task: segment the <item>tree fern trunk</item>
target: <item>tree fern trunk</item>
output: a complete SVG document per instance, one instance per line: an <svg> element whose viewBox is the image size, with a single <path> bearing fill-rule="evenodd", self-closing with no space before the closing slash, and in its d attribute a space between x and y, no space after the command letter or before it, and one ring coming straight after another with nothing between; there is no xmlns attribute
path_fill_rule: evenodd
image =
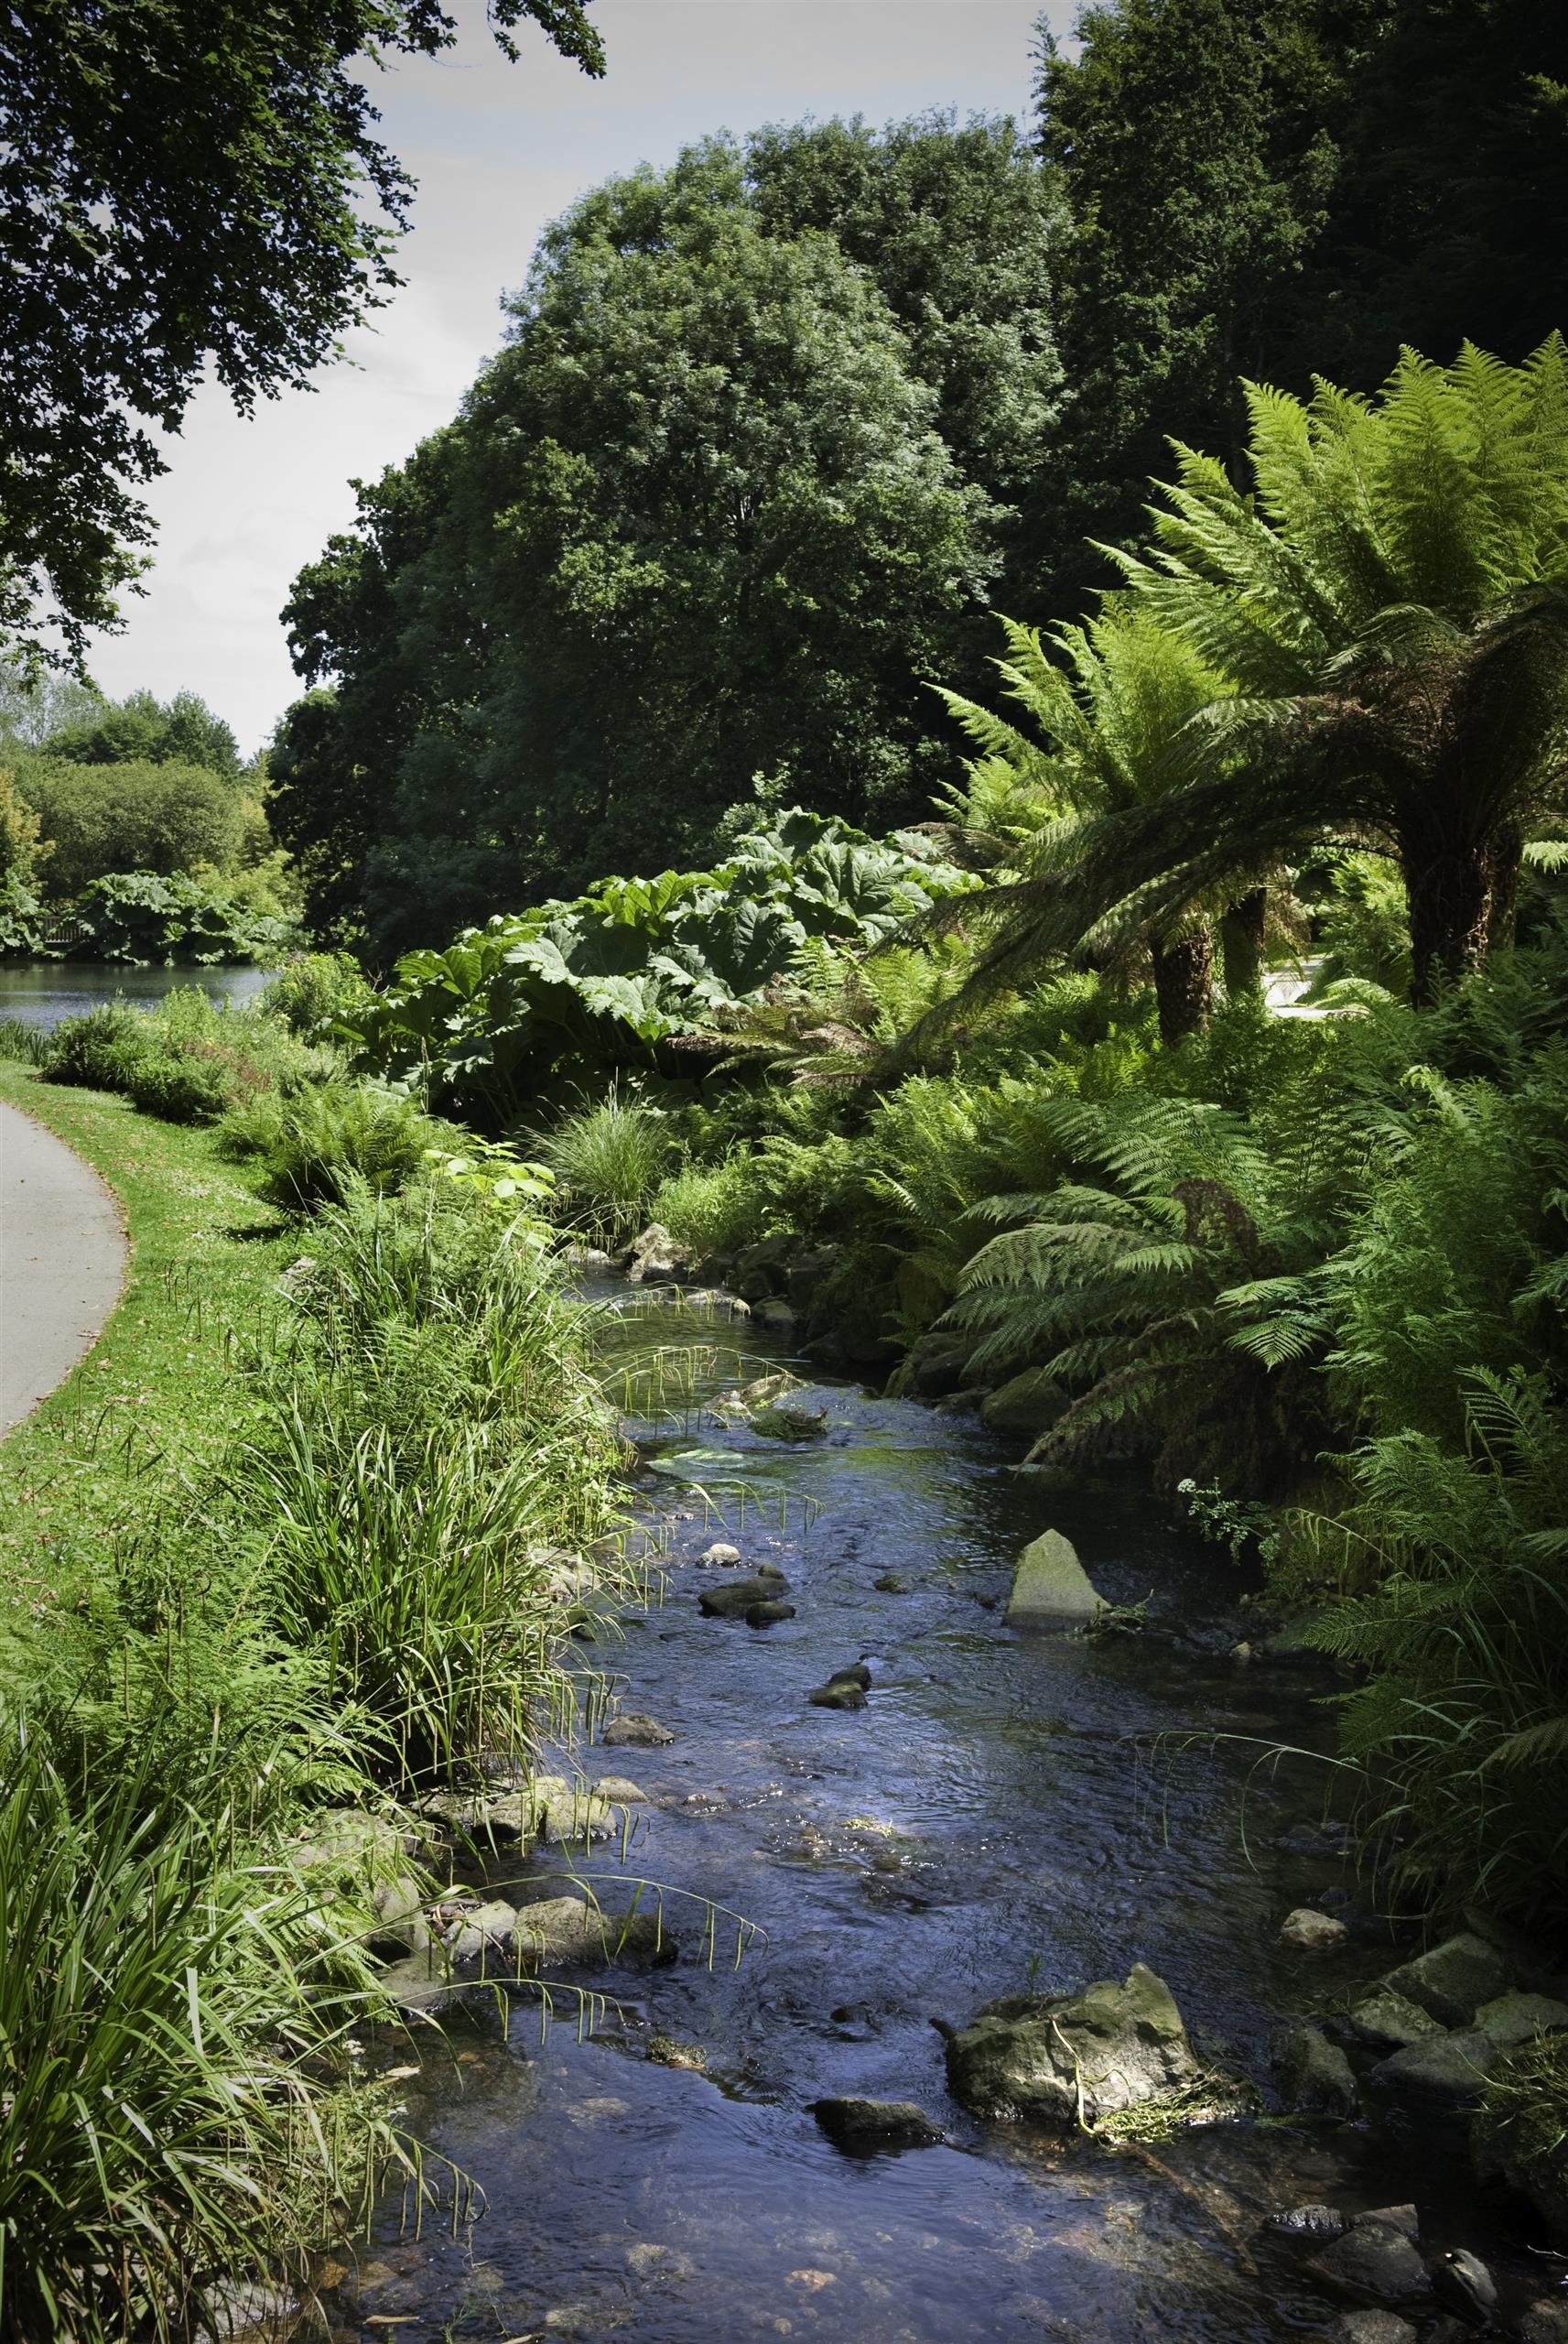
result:
<svg viewBox="0 0 1568 2344"><path fill-rule="evenodd" d="M1207 1025L1211 1000L1213 966L1212 939L1206 926L1166 947L1154 942L1151 947L1162 1043L1170 1047Z"/></svg>
<svg viewBox="0 0 1568 2344"><path fill-rule="evenodd" d="M1267 909L1267 888L1260 885L1228 906L1222 918L1220 931L1225 990L1232 1000L1245 993L1257 993L1262 990L1264 941Z"/></svg>
<svg viewBox="0 0 1568 2344"><path fill-rule="evenodd" d="M1514 939L1519 883L1522 858L1523 838L1518 827L1510 825L1495 835L1489 850L1491 900L1489 907L1487 945L1488 952L1511 944Z"/></svg>
<svg viewBox="0 0 1568 2344"><path fill-rule="evenodd" d="M1487 847L1452 847L1441 852L1406 848L1400 854L1408 895L1412 959L1411 1003L1428 1007L1444 982L1454 980L1484 962L1488 947L1494 892L1492 861Z"/></svg>

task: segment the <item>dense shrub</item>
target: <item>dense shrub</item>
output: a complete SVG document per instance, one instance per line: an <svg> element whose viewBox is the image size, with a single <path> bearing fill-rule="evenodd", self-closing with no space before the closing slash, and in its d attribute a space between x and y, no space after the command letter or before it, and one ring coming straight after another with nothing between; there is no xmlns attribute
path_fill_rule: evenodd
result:
<svg viewBox="0 0 1568 2344"><path fill-rule="evenodd" d="M311 952L292 958L272 977L261 994L258 1005L280 1020L295 1034L309 1040L328 1038L336 1022L367 1007L372 992L357 964L344 953Z"/></svg>
<svg viewBox="0 0 1568 2344"><path fill-rule="evenodd" d="M367 1083L338 1083L311 1089L284 1102L272 1093L261 1119L252 1124L265 1169L263 1194L291 1210L308 1210L323 1203L343 1203L360 1186L378 1195L403 1189L421 1169L436 1132L416 1104L402 1095Z"/></svg>
<svg viewBox="0 0 1568 2344"><path fill-rule="evenodd" d="M37 814L50 850L44 875L53 896L71 899L109 873L139 872L169 877L202 863L222 871L237 863L243 841L243 819L240 794L232 783L196 765L167 763L77 764L54 756L32 756L20 763L16 781L22 798Z"/></svg>
<svg viewBox="0 0 1568 2344"><path fill-rule="evenodd" d="M148 1112L176 1123L205 1123L269 1094L290 1097L323 1070L322 1062L265 1012L213 1004L197 987L176 988L153 1011L138 1011L118 1002L62 1022L50 1038L41 1067L46 1080L117 1091Z"/></svg>

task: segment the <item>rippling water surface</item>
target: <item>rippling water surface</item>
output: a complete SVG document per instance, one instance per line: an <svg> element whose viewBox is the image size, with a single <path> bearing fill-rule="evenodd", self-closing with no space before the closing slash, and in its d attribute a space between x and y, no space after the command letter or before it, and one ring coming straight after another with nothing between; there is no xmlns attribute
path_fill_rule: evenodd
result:
<svg viewBox="0 0 1568 2344"><path fill-rule="evenodd" d="M946 2096L939 2019L960 2021L1003 1991L1066 1990L1146 1960L1171 1984L1192 2031L1266 2085L1271 2032L1323 1991L1322 1973L1275 1944L1284 1911L1346 1880L1333 1860L1295 1857L1274 1844L1291 1823L1321 1816L1327 1770L1266 1752L1326 1745L1322 1682L1231 1662L1243 1581L1227 1557L1173 1532L1136 1484L1047 1498L974 1419L826 1387L827 1439L791 1449L691 1419L662 1431L665 1470L638 1483L643 1519L665 1537L664 1598L589 1656L617 1673L624 1702L675 1730L670 1748L584 1751L587 1771L631 1775L651 1796L633 1841L581 1865L618 1904L627 1873L662 1883L682 1959L653 1973L614 1975L587 2036L523 2000L455 2019L413 2089L410 2120L482 2188L487 2210L456 2236L406 2237L390 2208L361 2275L361 2304L386 2337L457 2339L623 2332L651 2344L782 2337L873 2344L1055 2339L1237 2344L1324 2332L1335 2310L1256 2237L1263 2213L1310 2197L1368 2206L1419 2194L1430 2225L1469 2244L1463 2181L1411 2141L1308 2123L1210 2127L1145 2153L974 2122ZM1068 1534L1106 1598L1148 1607L1149 1634L1018 1636L1000 1612L1020 1545L1049 1525ZM698 1553L718 1536L786 1570L798 1616L763 1632L697 1615ZM819 2133L808 2103L834 2092L918 2100L947 2131L946 2146L852 2160ZM745 1478L757 1495L719 1521L668 1466L697 1447L728 1463L687 1469L712 1482ZM869 1708L854 1714L811 1709L807 1690L862 1655L874 1670ZM710 1966L692 1898L745 1916L759 1931L738 1965L722 1920ZM674 1312L637 1321L626 1342L694 1333ZM1357 1959L1369 1974L1391 1959L1369 1926ZM672 2045L697 2048L704 2068L662 2064ZM558 1866L543 1855L525 1867L529 1894ZM892 1570L909 1591L875 1590Z"/></svg>

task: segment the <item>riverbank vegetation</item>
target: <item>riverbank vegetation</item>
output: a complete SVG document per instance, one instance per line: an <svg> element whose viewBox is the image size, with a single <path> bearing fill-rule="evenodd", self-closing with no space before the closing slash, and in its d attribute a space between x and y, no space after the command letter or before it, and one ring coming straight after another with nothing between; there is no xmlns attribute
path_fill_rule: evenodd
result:
<svg viewBox="0 0 1568 2344"><path fill-rule="evenodd" d="M1253 393L1249 494L1213 460L1188 450L1089 624L1044 635L1009 624L996 697L951 696L976 754L924 837L943 865L880 934L814 926L719 989L672 979L679 906L709 884L699 874L606 884L583 904L637 900L637 956L667 987L660 1003L553 960L546 978L572 1020L569 1054L533 1026L529 934L583 908L555 906L402 962L392 986L341 1021L361 1066L547 1152L567 1172L561 1200L586 1236L620 1238L645 1213L701 1282L733 1276L820 1357L936 1394L968 1390L998 1425L1022 1433L1044 1490L1114 1463L1142 1467L1195 1520L1262 1553L1273 1607L1355 1674L1342 1705L1342 1753L1362 1774L1361 1842L1378 1894L1397 1910L1487 1911L1552 1939L1568 1926L1568 1577L1562 1524L1568 1449L1563 1409L1568 902L1561 893L1568 679L1559 578L1568 505L1568 359L1555 336L1518 369L1468 348L1449 369L1407 354L1377 400ZM1315 981L1306 1016L1276 1015L1266 971L1303 952ZM724 883L730 924L751 883L744 852ZM580 1091L588 1065L619 1085L612 1104Z"/></svg>
<svg viewBox="0 0 1568 2344"><path fill-rule="evenodd" d="M402 1801L526 1763L542 1731L568 1729L577 1683L559 1657L570 1620L550 1558L603 1536L619 1446L532 1211L545 1177L518 1174L498 1202L496 1178L428 1152L439 1134L403 1101L397 1166L366 1173L337 1129L316 1139L320 1177L289 1184L232 1118L271 1096L302 1108L329 1069L272 1009L230 1015L178 994L157 1017L99 1012L0 1071L0 1092L46 1121L114 1181L134 1243L128 1287L98 1347L0 1456L0 1675L7 1722L0 1755L0 1854L16 1943L5 1995L6 2186L0 2193L0 2323L7 2334L187 2337L215 2323L226 2287L261 2275L308 2289L317 2253L366 2212L391 2168L428 2187L362 2043L366 2023L392 2021L367 1949L383 1939L374 1869L408 1825ZM305 970L291 997L319 996L322 974ZM347 1129L358 1092L335 1069Z"/></svg>

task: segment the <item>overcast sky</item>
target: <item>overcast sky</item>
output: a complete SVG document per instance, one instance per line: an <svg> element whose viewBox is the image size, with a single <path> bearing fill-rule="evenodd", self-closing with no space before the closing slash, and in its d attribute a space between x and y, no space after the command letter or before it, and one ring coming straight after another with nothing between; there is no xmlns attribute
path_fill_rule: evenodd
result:
<svg viewBox="0 0 1568 2344"><path fill-rule="evenodd" d="M149 494L159 534L145 599L126 598L124 633L98 640L91 660L95 681L114 697L146 685L161 696L193 688L232 723L246 754L264 743L278 714L297 691L278 616L293 576L353 514L351 479L373 476L450 418L460 396L500 340L499 295L522 281L540 228L589 186L642 161L664 165L688 141L723 127L741 135L764 123L861 113L876 124L937 105L1024 114L1038 0L598 0L610 71L595 82L558 58L532 26L523 28L521 62L508 67L482 31L482 0L457 0L465 38L444 60L408 60L375 79L385 138L420 181L413 231L402 248L403 290L308 391L265 403L248 423L212 388L194 400L168 474ZM1065 27L1071 0L1054 0L1052 19Z"/></svg>

